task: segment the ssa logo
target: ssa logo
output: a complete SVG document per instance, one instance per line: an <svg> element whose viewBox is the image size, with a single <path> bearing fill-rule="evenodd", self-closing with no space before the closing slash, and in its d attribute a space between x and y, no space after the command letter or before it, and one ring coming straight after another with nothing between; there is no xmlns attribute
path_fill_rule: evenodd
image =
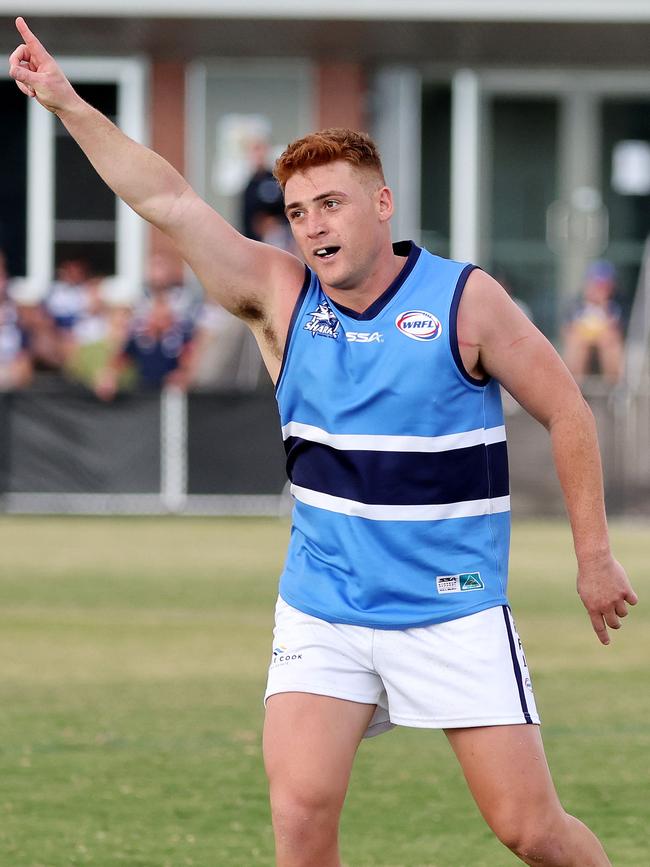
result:
<svg viewBox="0 0 650 867"><path fill-rule="evenodd" d="M395 325L402 333L411 338L420 341L429 341L437 339L442 334L442 326L437 317L427 311L417 310L412 310L399 314L395 321Z"/></svg>
<svg viewBox="0 0 650 867"><path fill-rule="evenodd" d="M369 332L355 332L350 331L346 332L347 342L367 343L371 343L375 342L379 343L383 343L383 334L376 331L371 333Z"/></svg>

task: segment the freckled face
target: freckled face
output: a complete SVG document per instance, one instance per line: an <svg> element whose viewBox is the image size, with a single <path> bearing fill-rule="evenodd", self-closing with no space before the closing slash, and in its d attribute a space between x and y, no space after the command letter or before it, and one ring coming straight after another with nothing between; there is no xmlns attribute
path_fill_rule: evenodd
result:
<svg viewBox="0 0 650 867"><path fill-rule="evenodd" d="M372 173L357 169L346 161L337 161L292 175L286 183L285 192L286 211L296 243L305 261L317 274L323 285L341 290L357 288L367 276L385 241L392 204L383 192L387 190Z"/></svg>

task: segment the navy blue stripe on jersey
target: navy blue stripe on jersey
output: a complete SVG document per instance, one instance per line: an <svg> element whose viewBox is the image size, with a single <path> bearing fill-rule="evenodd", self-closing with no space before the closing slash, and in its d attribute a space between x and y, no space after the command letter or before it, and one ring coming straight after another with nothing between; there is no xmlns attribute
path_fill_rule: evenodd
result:
<svg viewBox="0 0 650 867"><path fill-rule="evenodd" d="M489 491L488 498L503 496L502 491L505 483L506 494L509 490L509 470L507 445L506 441L502 441L487 446L488 486Z"/></svg>
<svg viewBox="0 0 650 867"><path fill-rule="evenodd" d="M464 378L473 385L479 386L483 386L487 385L491 378L487 376L481 379L475 378L468 373L463 364L458 343L457 328L457 320L459 304L468 278L471 273L477 266L470 264L464 268L459 277L457 283L451 303L449 318L450 346L453 358L459 371Z"/></svg>
<svg viewBox="0 0 650 867"><path fill-rule="evenodd" d="M403 241L393 243L393 252L398 256L406 256L406 262L395 279L381 295L364 311L360 313L330 300L334 307L351 318L361 321L367 321L376 317L392 299L409 276L418 260L422 249L418 247L411 241Z"/></svg>
<svg viewBox="0 0 650 867"><path fill-rule="evenodd" d="M506 442L500 442L432 453L342 450L296 437L289 437L285 442L288 475L293 484L315 491L367 504L402 505L444 504L508 496L509 490Z"/></svg>
<svg viewBox="0 0 650 867"><path fill-rule="evenodd" d="M527 704L524 685L519 661L516 650L514 637L510 620L510 614L508 606L504 605L502 607L510 649L512 662L524 719L527 724L532 724L532 719Z"/></svg>
<svg viewBox="0 0 650 867"><path fill-rule="evenodd" d="M305 275L302 286L294 307L289 325L284 348L280 371L275 386L276 393L282 378L285 367L291 340L297 318L310 286L312 273L309 268L305 265Z"/></svg>

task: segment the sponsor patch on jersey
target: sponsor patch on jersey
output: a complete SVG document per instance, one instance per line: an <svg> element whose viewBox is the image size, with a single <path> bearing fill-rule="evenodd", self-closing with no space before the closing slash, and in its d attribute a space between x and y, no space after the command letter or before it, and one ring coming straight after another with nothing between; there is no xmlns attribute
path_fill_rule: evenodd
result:
<svg viewBox="0 0 650 867"><path fill-rule="evenodd" d="M337 339L340 329L340 324L335 314L326 302L319 303L316 310L306 315L312 318L304 325L304 329L309 331L313 337L320 336L328 338Z"/></svg>
<svg viewBox="0 0 650 867"><path fill-rule="evenodd" d="M395 321L395 325L402 333L411 338L420 341L429 341L437 339L442 333L442 325L436 316L429 312L420 310L410 310L399 314Z"/></svg>
<svg viewBox="0 0 650 867"><path fill-rule="evenodd" d="M376 331L374 332L355 332L350 331L346 332L347 342L367 343L382 343L384 338L382 333Z"/></svg>
<svg viewBox="0 0 650 867"><path fill-rule="evenodd" d="M466 592L486 589L478 571L470 573L460 573L455 575L437 576L436 581L437 590L439 594Z"/></svg>

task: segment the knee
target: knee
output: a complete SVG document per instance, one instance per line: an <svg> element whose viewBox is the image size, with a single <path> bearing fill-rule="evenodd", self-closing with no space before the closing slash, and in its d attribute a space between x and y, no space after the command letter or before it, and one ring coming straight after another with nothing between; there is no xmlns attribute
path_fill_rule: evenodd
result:
<svg viewBox="0 0 650 867"><path fill-rule="evenodd" d="M564 830L566 822L566 814L560 810L546 815L526 816L519 813L502 814L493 820L490 824L500 841L523 861L530 865L542 864L547 865L561 864L565 838Z"/></svg>
<svg viewBox="0 0 650 867"><path fill-rule="evenodd" d="M342 800L339 795L328 791L317 785L281 786L271 786L270 798L273 823L277 833L296 842L305 841L317 836L337 834L338 822L342 804Z"/></svg>

